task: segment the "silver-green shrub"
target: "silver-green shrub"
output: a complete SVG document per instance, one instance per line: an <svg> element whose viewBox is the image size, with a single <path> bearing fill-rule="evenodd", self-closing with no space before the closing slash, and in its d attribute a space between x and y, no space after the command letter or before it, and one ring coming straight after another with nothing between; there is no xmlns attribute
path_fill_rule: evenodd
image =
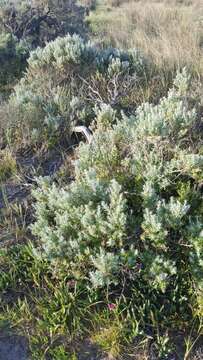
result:
<svg viewBox="0 0 203 360"><path fill-rule="evenodd" d="M77 153L78 158L75 164L75 181L63 188L59 188L54 184L50 184L47 179L42 181L34 193L36 200L36 221L32 229L33 233L39 237L46 255L54 265L64 261L70 276L85 280L89 286L98 287L122 287L124 283L132 283L138 279L150 289L163 293L175 294L177 290L181 292L183 280L189 274L188 291L192 285L198 292L203 290L202 283L203 259L202 224L203 208L201 189L203 164L199 141L194 144L196 115L195 111L190 109L187 99L187 85L189 80L185 71L176 78L173 87L166 98L162 99L158 105L145 104L131 116L116 120L116 113L110 106L104 105L96 109L96 118L92 126L94 134L91 144L80 143ZM187 141L189 132L191 141Z"/></svg>
<svg viewBox="0 0 203 360"><path fill-rule="evenodd" d="M38 48L31 53L28 62L28 68L24 76L16 87L14 93L10 99L11 108L19 109L17 122L15 114L15 120L17 131L21 134L21 138L27 137L27 142L32 142L33 137L41 141L43 137L53 140L63 134L69 137L75 124L88 124L93 120L95 107L99 107L104 103L120 111L122 107L123 102L130 104L130 99L132 92L136 91L137 85L141 82L147 67L147 63L139 52L126 51L126 52L111 48L106 50L99 49L95 45L85 41L77 35L68 35L50 42L43 48ZM15 127L11 119L11 127Z"/></svg>

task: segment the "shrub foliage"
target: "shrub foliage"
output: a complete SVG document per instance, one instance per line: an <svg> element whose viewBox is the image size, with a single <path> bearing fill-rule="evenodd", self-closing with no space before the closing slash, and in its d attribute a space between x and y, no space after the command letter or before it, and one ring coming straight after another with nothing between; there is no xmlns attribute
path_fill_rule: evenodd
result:
<svg viewBox="0 0 203 360"><path fill-rule="evenodd" d="M28 148L42 150L41 146L54 145L70 138L76 124L85 124L93 132L89 143L80 143L74 154L73 173L64 164L54 177L38 178L38 184L33 191L35 214L35 222L30 226L37 246L23 244L11 249L1 251L0 265L3 274L0 279L0 287L4 296L0 310L2 318L21 324L21 319L29 314L28 323L22 326L36 349L36 358L69 356L65 352L74 338L85 334L96 325L95 334L91 337L112 356L120 355L122 346L134 344L138 335L156 339L154 345L157 359L167 359L171 350L169 328L171 333L191 328L199 338L202 328L203 304L203 203L202 198L203 156L200 112L193 104L200 101L191 97L190 77L185 69L178 73L167 95L154 103L140 101L140 94L146 92L150 65L138 50L123 51L113 48L102 49L76 35L66 35L32 51L27 61L28 67L8 101L1 105L0 116L1 151L0 156L0 181L5 182L19 170L20 153L13 151L26 145L37 145ZM0 60L4 62L3 76L11 65L4 60L13 59L13 65L21 66L27 55L27 43L18 39L12 34L2 33L0 37ZM27 208L20 204L1 214L2 220L1 231L8 227L7 216L11 218L10 223L16 225L16 240L20 233L27 237L27 221L33 221L32 216L26 217ZM18 302L16 306L8 304L10 288L15 291ZM29 174L19 172L19 181L33 180ZM62 346L68 332L70 343ZM22 293L17 293L18 285L22 286ZM15 218L13 211L17 213L20 219ZM189 349L185 359L192 348L187 342ZM68 157L67 166L72 161ZM25 158L24 164L31 162Z"/></svg>
<svg viewBox="0 0 203 360"><path fill-rule="evenodd" d="M26 59L28 55L29 49L28 45L22 41L18 42L16 37L8 33L2 32L0 35L0 66L1 64L0 71L0 90L3 90L3 87L7 86L13 82L16 77L17 79L25 68L26 64Z"/></svg>
<svg viewBox="0 0 203 360"><path fill-rule="evenodd" d="M11 34L19 40L26 40L32 48L39 46L45 46L47 42L55 39L56 37L65 35L67 33L79 33L85 35L86 31L84 22L85 8L76 4L75 0L62 1L58 0L25 0L21 1L17 0L14 2L7 0L0 1L0 31L6 32Z"/></svg>
<svg viewBox="0 0 203 360"><path fill-rule="evenodd" d="M39 180L39 187L33 192L36 199L36 221L32 228L33 233L40 239L44 253L56 269L63 263L66 267L68 278L85 283L87 287L99 293L106 289L114 301L123 295L133 303L134 309L141 317L140 321L147 325L152 321L150 317L155 308L160 310L161 324L173 326L174 318L180 323L191 319L191 308L195 312L200 310L200 303L203 287L203 243L202 224L203 210L202 193L203 157L201 147L201 137L197 130L197 114L190 106L188 96L189 78L184 70L175 80L173 88L169 91L168 96L160 100L159 104L153 105L146 103L141 106L131 116L121 115L109 105L104 104L97 108L93 140L90 144L80 144L78 151L78 159L75 163L75 181L61 188L47 178Z"/></svg>
<svg viewBox="0 0 203 360"><path fill-rule="evenodd" d="M54 41L47 44L45 48L38 48L32 52L28 61L28 68L24 76L16 87L14 93L10 99L10 106L11 128L13 128L12 138L16 138L24 139L29 143L42 141L43 138L50 139L58 138L63 134L69 136L75 124L80 123L89 124L93 118L95 107L105 103L111 105L113 108L120 109L130 108L134 103L133 94L136 87L140 84L143 79L147 66L146 62L138 51L133 50L126 52L111 48L103 50L98 49L96 46L85 41L77 35L68 35L63 38L58 38ZM15 123L12 121L13 113L15 113ZM29 118L26 116L29 112Z"/></svg>
<svg viewBox="0 0 203 360"><path fill-rule="evenodd" d="M71 1L47 0L49 1L33 0L30 1L26 0L12 2L8 0L1 0L0 5L0 85L3 91L7 90L7 86L12 86L15 80L22 76L23 71L27 65L26 60L29 56L29 52L39 46L44 47L49 41L53 40L59 36L63 36L68 33L78 33L86 38L86 28L84 20L85 14L85 7L77 5L75 1Z"/></svg>

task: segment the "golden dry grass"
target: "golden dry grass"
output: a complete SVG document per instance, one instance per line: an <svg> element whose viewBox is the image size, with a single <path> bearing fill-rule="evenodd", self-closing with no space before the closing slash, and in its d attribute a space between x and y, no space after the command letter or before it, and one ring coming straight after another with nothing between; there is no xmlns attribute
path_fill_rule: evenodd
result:
<svg viewBox="0 0 203 360"><path fill-rule="evenodd" d="M140 1L132 0L99 1L96 12L90 12L89 20L92 30L98 38L107 40L111 43L116 46L125 48L136 47L142 50L144 54L152 59L154 64L161 70L171 70L180 68L186 66L198 75L203 75L203 0L197 0L138 0Z"/></svg>

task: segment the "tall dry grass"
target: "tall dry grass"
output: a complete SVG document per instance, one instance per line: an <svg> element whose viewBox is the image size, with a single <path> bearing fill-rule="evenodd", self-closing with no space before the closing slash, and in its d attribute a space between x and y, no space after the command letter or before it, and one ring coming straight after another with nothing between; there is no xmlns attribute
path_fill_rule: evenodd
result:
<svg viewBox="0 0 203 360"><path fill-rule="evenodd" d="M90 13L89 20L93 32L99 40L106 39L115 46L126 48L135 47L141 49L144 54L150 58L160 71L175 71L179 68L186 66L197 75L203 75L203 0L162 0L111 0L105 1L100 0L98 4L96 11Z"/></svg>

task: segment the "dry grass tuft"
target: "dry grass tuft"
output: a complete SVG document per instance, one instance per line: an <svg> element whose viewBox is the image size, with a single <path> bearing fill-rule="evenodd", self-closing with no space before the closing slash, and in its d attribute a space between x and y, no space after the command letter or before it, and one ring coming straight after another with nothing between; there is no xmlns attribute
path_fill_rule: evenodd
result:
<svg viewBox="0 0 203 360"><path fill-rule="evenodd" d="M186 65L193 73L199 76L203 74L203 2L200 0L156 0L112 0L107 2L101 1L97 8L96 12L90 13L89 19L92 29L96 36L102 39L106 39L115 46L121 46L125 48L134 47L140 48L146 56L150 57L156 66L165 73L169 70L173 71Z"/></svg>

